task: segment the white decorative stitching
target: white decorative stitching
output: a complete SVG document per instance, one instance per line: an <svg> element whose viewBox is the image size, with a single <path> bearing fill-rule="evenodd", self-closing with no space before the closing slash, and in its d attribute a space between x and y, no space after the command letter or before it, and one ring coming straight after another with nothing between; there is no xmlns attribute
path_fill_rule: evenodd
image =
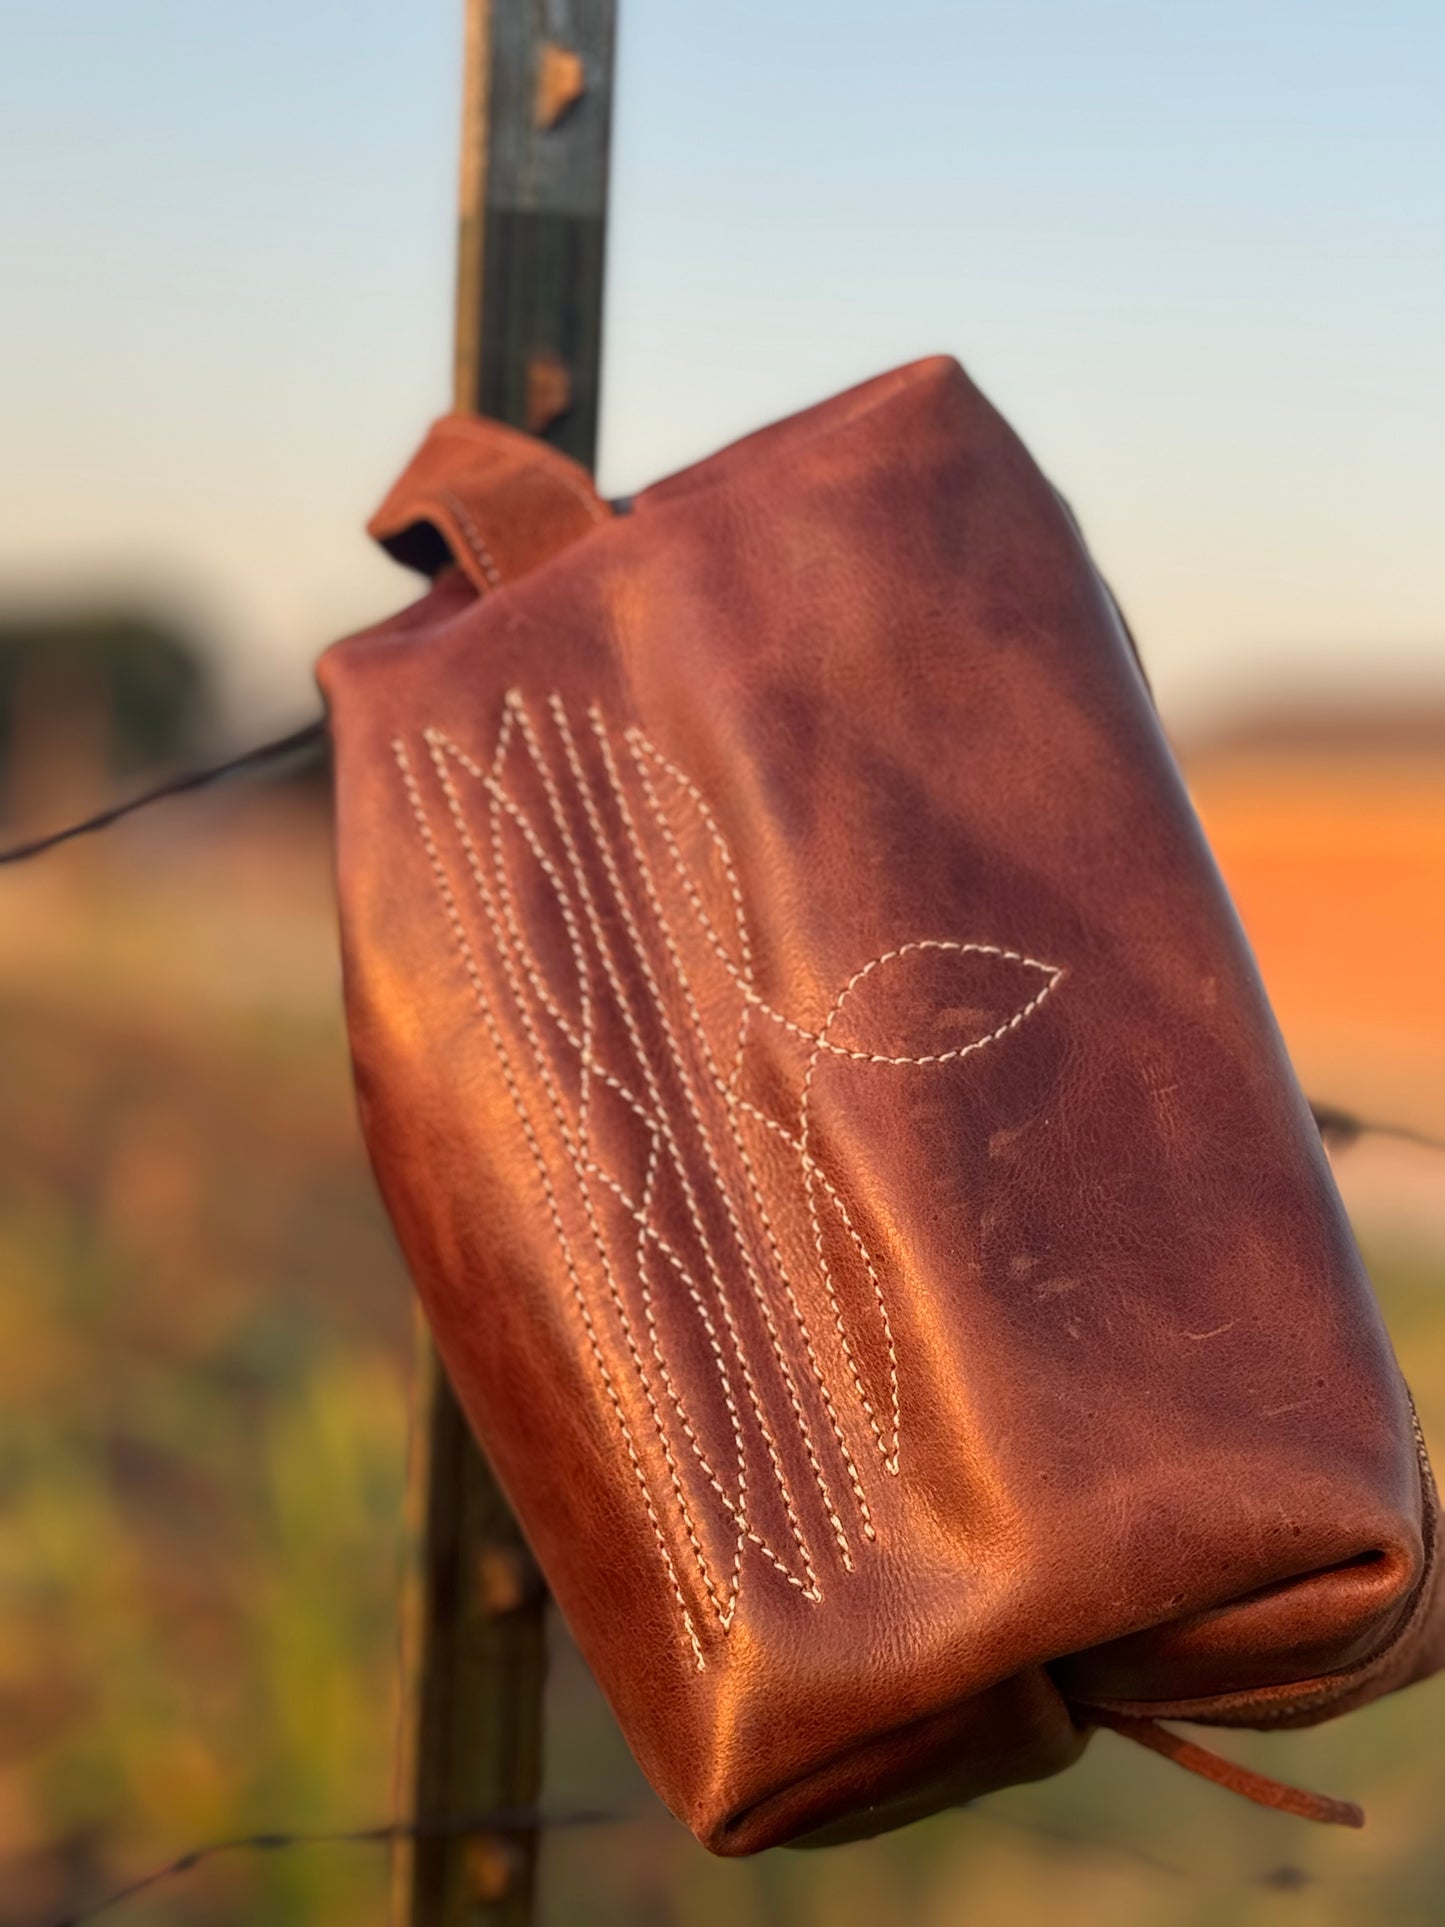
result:
<svg viewBox="0 0 1445 1927"><path fill-rule="evenodd" d="M871 1064L920 1067L949 1065L999 1040L1035 1012L1057 986L1064 970L1009 948L986 943L921 940L894 948L859 968L844 987L821 1032L813 1032L768 1005L753 985L749 969L739 967L728 954L690 881L683 880L705 935L746 999L770 1019L799 1038L831 1054ZM1031 1001L991 1034L944 1053L920 1055L889 1055L842 1047L827 1040L826 1033L842 1002L858 982L882 966L921 949L992 956L1044 974L1049 979ZM706 803L691 780L656 749L633 727L625 734L638 753L651 759L668 772L690 796L723 853L728 882L741 917L741 895L733 865Z"/></svg>
<svg viewBox="0 0 1445 1927"><path fill-rule="evenodd" d="M845 1367L843 1381L885 1472L898 1475L902 1426L899 1358L880 1268L813 1147L816 1076L828 1058L876 1066L945 1067L1004 1039L1038 1010L1062 980L1063 969L996 944L919 938L864 963L841 987L816 1028L776 1010L759 990L741 883L725 836L695 782L634 727L622 732L631 759L625 775L601 710L589 709L597 790L559 696L547 708L566 776L566 794L520 693L507 692L489 769L436 727L421 732L486 931L505 1000L497 1002L463 916L403 740L392 746L455 946L536 1170L571 1295L622 1438L696 1667L707 1660L652 1484L659 1477L674 1514L680 1558L695 1569L700 1599L721 1635L734 1624L748 1544L810 1601L823 1593L766 1395L726 1277L738 1260L765 1341L766 1375L783 1400L845 1572L856 1563L803 1392L813 1401L866 1540L878 1533L847 1421L802 1295L807 1271L828 1310L822 1324ZM996 957L1044 977L1033 997L986 1035L942 1052L898 1056L838 1043L832 1035L856 990L884 967L923 952ZM704 1338L730 1441L731 1465L716 1466L670 1356L652 1276L654 1256L670 1270ZM807 1046L793 1123L776 1118L742 1092L753 1011ZM825 1212L833 1213L867 1290L887 1364L886 1398L871 1393L825 1234ZM721 932L678 833L689 816L706 837L727 892L732 931ZM802 1193L802 1219L752 1155L746 1129L755 1125L791 1154ZM562 1187L528 1104L506 1029L515 1027L572 1184ZM550 936L523 904L506 844L510 833L535 868L559 920ZM645 1134L640 1196L606 1162L603 1144L627 1118ZM721 966L738 1017L725 1062L710 1033L723 983L702 987L707 957ZM603 1061L598 1022L602 994L620 1023L632 1063L624 1073ZM733 1537L726 1577L716 1568L702 1502L711 1492ZM473 778L487 801L486 855L475 836L453 771ZM501 579L462 503L446 497L489 582ZM523 804L508 771L515 759L541 788L540 819ZM569 957L575 992L560 992L545 955L560 941ZM681 1203L685 1252L660 1227L668 1190ZM597 1321L604 1305L627 1364L619 1382ZM622 1389L635 1386L637 1420L659 1457L650 1475ZM769 1490L791 1549L773 1543L758 1507ZM621 1107L604 1130L593 1099L604 1090ZM767 1472L761 1489L749 1481L749 1456L760 1444ZM603 1299L597 1309L578 1254L579 1237ZM619 1211L633 1229L620 1243L606 1222ZM688 1461L706 1481L700 1498L689 1490Z"/></svg>
<svg viewBox="0 0 1445 1927"><path fill-rule="evenodd" d="M875 1536L868 1504L818 1357L806 1317L799 1302L753 1164L737 1122L736 1076L725 1081L711 1050L696 998L633 820L599 711L594 706L589 714L621 820L656 923L680 989L714 1090L724 1096L734 1143L774 1265L803 1342L810 1367L844 1463L868 1538ZM762 1309L816 1480L847 1569L852 1563L845 1530L833 1503L763 1289L740 1226L738 1240L752 1287ZM714 1174L726 1200L728 1194L710 1157ZM734 1225L737 1219L729 1200L727 1208ZM689 1086L689 1103L697 1106Z"/></svg>
<svg viewBox="0 0 1445 1927"><path fill-rule="evenodd" d="M892 1437L886 1441L866 1391L848 1334L825 1249L812 1187L818 1169L806 1149L806 1129L796 1138L785 1138L798 1154L805 1177L814 1248L834 1322L861 1407L868 1418L887 1470L896 1474L899 1419L897 1358L888 1310L872 1257L857 1233L835 1188L824 1180L830 1198L864 1264L872 1286L888 1351ZM660 801L647 766L651 759L676 780L697 808L720 859L732 901L741 958L739 988L753 989L752 956L742 893L730 853L711 811L693 783L633 729L627 733L640 781L654 819L699 924L709 935L716 935ZM732 1110L742 1110L772 1130L782 1132L778 1122L740 1099L738 1091L750 1003L745 1000L733 1073L723 1090ZM850 1479L862 1510L867 1534L873 1536L871 1517L850 1458ZM823 1387L834 1431L842 1442L834 1409L809 1339L809 1359ZM801 1123L806 1126L807 1095L818 1050L816 1046L805 1082ZM725 949L718 954L732 968Z"/></svg>
<svg viewBox="0 0 1445 1927"><path fill-rule="evenodd" d="M580 1184L593 1177L606 1184L639 1227L639 1238L656 1246L678 1275L702 1323L714 1358L740 1455L742 1449L740 1424L716 1332L694 1279L676 1253L612 1175L590 1159L576 1168ZM669 1374L664 1357L658 1356L660 1376L679 1414L689 1445L714 1491L738 1524L739 1544L749 1538L790 1582L811 1593L817 1581L803 1551L807 1583L794 1574L746 1520L746 1477L739 1457L739 1493L737 1502L726 1492L704 1453ZM625 1083L598 1061L561 1011L529 953L524 965L532 990L577 1055L584 1075L595 1076L612 1088L650 1133L649 1167L655 1158L661 1135L654 1118ZM483 783L518 827L540 867L554 889L574 953L580 952L580 939L562 881L526 815L500 787L495 778L436 730L425 731L428 741L445 749L462 767ZM499 743L497 767L504 756L516 711L508 709ZM652 1332L656 1333L650 1294L644 1278L644 1312ZM632 1037L646 1067L646 1056L633 1023ZM610 971L610 953L599 929L603 958ZM561 801L549 786L553 808L560 813ZM619 991L627 1015L626 995L611 972L614 985ZM518 933L514 940L525 953L525 940ZM741 1351L741 1341L733 1325L732 1334ZM565 834L565 816L560 817Z"/></svg>
<svg viewBox="0 0 1445 1927"><path fill-rule="evenodd" d="M506 1046L477 968L445 869L438 854L403 741L394 738L393 747L415 819L441 895L447 919L458 942L472 990L537 1169L575 1303L579 1311L595 1363L619 1423L626 1450L645 1503L667 1579L680 1610L682 1621L698 1670L705 1668L705 1660L617 1390L597 1333L567 1237L550 1171L517 1081Z"/></svg>
<svg viewBox="0 0 1445 1927"><path fill-rule="evenodd" d="M765 1297L757 1281L752 1256L722 1175L667 1007L633 914L561 703L555 694L548 703L596 846L669 1047L672 1069L679 1081L709 1169L763 1312L813 1469L820 1482L831 1521L840 1529ZM802 1559L812 1592L819 1593L818 1581L775 1440L735 1320L721 1272L709 1238L687 1161L680 1152L624 987L610 965L610 949L596 921L594 931L635 1050L641 1060L657 1110L658 1123L668 1143L692 1221L735 1350L786 1511L790 1531ZM523 708L518 717L530 744L535 743Z"/></svg>
<svg viewBox="0 0 1445 1927"><path fill-rule="evenodd" d="M651 1108L645 1115L667 1146L670 1164L683 1192L691 1229L696 1239L748 1393L749 1400L778 1485L807 1581L796 1581L808 1594L818 1594L818 1583L781 1462L706 1226L689 1168L670 1121L668 1110L629 995L616 966L604 924L552 773L521 698L511 697L509 701L527 752L541 782L583 904L589 927L648 1091ZM740 1530L752 1534L747 1524L745 1461L742 1455L740 1423L724 1367L721 1382L739 1446L740 1484L736 1519ZM684 1266L679 1273L699 1312L706 1312L695 1284ZM764 1539L757 1541L782 1570L797 1579ZM717 1363L721 1366L721 1355L711 1323L705 1324ZM699 1460L715 1489L723 1496L721 1485L704 1459Z"/></svg>
<svg viewBox="0 0 1445 1927"><path fill-rule="evenodd" d="M588 1178L589 1089L587 1071L583 1068L575 1137L567 1120L545 1051L541 1046L516 967L508 924L516 927L508 890L508 908L500 920L460 803L434 732L427 732L432 757L507 976L509 988L550 1107L580 1186L588 1230L639 1381L642 1387L666 1461L674 1494L709 1598L718 1606L713 1579L688 1505L670 1443L611 1264L609 1247L602 1232ZM584 1066L590 1056L591 998L585 954L577 942L565 896L559 899L573 942L582 1006L581 1055ZM498 812L494 801L491 815L495 871L499 884L505 884L505 868L498 828Z"/></svg>
<svg viewBox="0 0 1445 1927"><path fill-rule="evenodd" d="M502 586L502 578L474 520L461 500L451 491L440 491L438 500L451 510L458 523L460 531L475 557L489 586L495 590Z"/></svg>

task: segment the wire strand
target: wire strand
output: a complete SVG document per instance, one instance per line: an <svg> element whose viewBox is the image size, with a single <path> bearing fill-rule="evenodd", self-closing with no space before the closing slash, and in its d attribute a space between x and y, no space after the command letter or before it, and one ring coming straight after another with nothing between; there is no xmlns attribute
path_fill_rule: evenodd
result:
<svg viewBox="0 0 1445 1927"><path fill-rule="evenodd" d="M1326 1143L1336 1149L1348 1149L1364 1135L1384 1136L1434 1151L1445 1151L1445 1137L1437 1136L1415 1126L1363 1118L1340 1107L1326 1102L1310 1100L1310 1108L1316 1124Z"/></svg>
<svg viewBox="0 0 1445 1927"><path fill-rule="evenodd" d="M124 802L109 807L71 825L0 851L0 865L10 865L31 859L75 839L99 832L128 816L168 798L199 790L227 777L307 750L326 741L327 725L323 717L270 742L264 743L215 765L182 773Z"/></svg>
<svg viewBox="0 0 1445 1927"><path fill-rule="evenodd" d="M216 1840L184 1853L86 1907L51 1919L46 1927L82 1927L163 1884L217 1858L234 1853L271 1853L302 1847L330 1845L389 1845L399 1840L523 1833L539 1830L614 1824L627 1816L598 1810L550 1814L534 1808L491 1810L450 1818L432 1816L335 1831L262 1832Z"/></svg>

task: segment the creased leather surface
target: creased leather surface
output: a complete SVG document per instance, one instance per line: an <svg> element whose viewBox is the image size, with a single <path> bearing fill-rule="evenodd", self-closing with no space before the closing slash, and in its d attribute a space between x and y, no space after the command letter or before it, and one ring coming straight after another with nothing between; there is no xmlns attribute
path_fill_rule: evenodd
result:
<svg viewBox="0 0 1445 1927"><path fill-rule="evenodd" d="M948 359L889 374L668 480L501 588L449 574L406 618L333 648L320 671L335 730L345 982L362 1118L381 1186L451 1375L584 1651L661 1796L718 1852L867 1830L1069 1764L1085 1741L1088 1703L1257 1725L1314 1719L1437 1663L1432 1500L1405 1393L1312 1124L1118 620L1069 518L1014 436Z"/></svg>

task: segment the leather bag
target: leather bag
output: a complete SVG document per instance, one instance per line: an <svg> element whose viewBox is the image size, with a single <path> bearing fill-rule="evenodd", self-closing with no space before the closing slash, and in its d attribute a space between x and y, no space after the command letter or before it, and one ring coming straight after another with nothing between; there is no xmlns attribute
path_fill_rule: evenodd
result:
<svg viewBox="0 0 1445 1927"><path fill-rule="evenodd" d="M1410 1404L1312 1122L1118 614L1063 503L954 361L913 364L751 437L613 510L582 470L531 439L477 419L439 422L375 519L374 533L435 583L406 613L330 650L320 668L334 736L346 1001L362 1119L379 1182L448 1371L583 1651L662 1799L717 1853L851 1837L1069 1765L1099 1725L1111 1725L1245 1792L1318 1818L1357 1819L1354 1808L1258 1780L1156 1724L1162 1718L1256 1727L1311 1723L1414 1679L1440 1662L1433 1485Z"/></svg>

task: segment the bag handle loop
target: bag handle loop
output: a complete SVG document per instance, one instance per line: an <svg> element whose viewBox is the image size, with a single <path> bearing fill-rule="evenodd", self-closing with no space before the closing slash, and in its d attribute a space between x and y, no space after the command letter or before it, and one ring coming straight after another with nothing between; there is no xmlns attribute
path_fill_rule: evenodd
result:
<svg viewBox="0 0 1445 1927"><path fill-rule="evenodd" d="M479 595L489 594L614 517L585 468L534 437L486 417L450 414L436 421L369 523L368 532L397 560L432 577L452 563L461 569Z"/></svg>

